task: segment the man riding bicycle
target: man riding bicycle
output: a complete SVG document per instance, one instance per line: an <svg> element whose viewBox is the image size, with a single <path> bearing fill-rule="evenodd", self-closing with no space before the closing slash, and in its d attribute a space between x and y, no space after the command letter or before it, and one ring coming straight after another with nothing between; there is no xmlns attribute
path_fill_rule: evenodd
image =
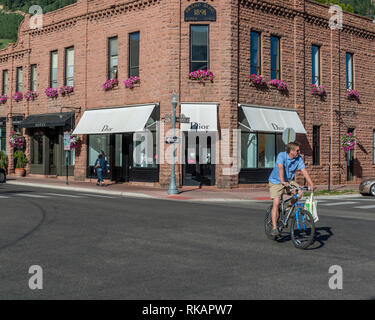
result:
<svg viewBox="0 0 375 320"><path fill-rule="evenodd" d="M270 195L273 200L272 217L272 228L271 235L276 237L279 236L279 232L277 228L277 222L279 213L278 210L282 195L286 193L286 189L290 186L300 187L294 180L297 170L301 170L301 171L312 191L314 191L315 188L310 176L305 167L304 161L300 155L300 145L296 142L290 142L286 147L286 152L282 152L278 154L275 166L269 178ZM301 190L299 194L300 198L302 195Z"/></svg>

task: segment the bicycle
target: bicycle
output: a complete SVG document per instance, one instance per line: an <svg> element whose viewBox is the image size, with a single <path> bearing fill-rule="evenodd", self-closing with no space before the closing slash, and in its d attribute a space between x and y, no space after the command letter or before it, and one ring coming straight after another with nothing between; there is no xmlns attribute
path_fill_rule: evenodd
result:
<svg viewBox="0 0 375 320"><path fill-rule="evenodd" d="M279 217L277 223L277 227L280 234L288 227L289 220L291 222L290 229L290 233L291 239L295 247L299 249L305 249L311 245L314 241L315 231L315 225L314 220L310 212L304 209L304 204L300 202L300 199L298 195L298 191L302 191L309 190L305 187L298 187L291 186L290 189L296 189L296 194L286 200L281 199L279 209ZM268 238L272 240L279 240L271 235L272 225L272 205L266 210L265 223L265 232ZM294 199L296 199L296 201L290 208L286 205Z"/></svg>

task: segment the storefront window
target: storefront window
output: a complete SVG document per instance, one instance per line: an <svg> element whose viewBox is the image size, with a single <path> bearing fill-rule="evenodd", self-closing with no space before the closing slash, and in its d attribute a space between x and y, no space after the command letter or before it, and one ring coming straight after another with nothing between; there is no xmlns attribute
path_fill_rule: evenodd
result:
<svg viewBox="0 0 375 320"><path fill-rule="evenodd" d="M0 126L0 151L4 151L2 152L6 153L6 126Z"/></svg>
<svg viewBox="0 0 375 320"><path fill-rule="evenodd" d="M274 167L277 155L280 152L285 151L285 146L282 140L282 135L273 133L254 133L243 131L241 134L241 167L244 169L269 168L273 168Z"/></svg>
<svg viewBox="0 0 375 320"><path fill-rule="evenodd" d="M104 152L105 156L106 161L107 160L108 164L110 164L110 135L106 134L108 135L89 135L89 151L88 158L89 166L94 166L95 162L98 157L99 153Z"/></svg>
<svg viewBox="0 0 375 320"><path fill-rule="evenodd" d="M146 130L148 131L138 133L134 133L133 138L133 166L140 168L153 168L157 167L157 147L156 134L156 130Z"/></svg>

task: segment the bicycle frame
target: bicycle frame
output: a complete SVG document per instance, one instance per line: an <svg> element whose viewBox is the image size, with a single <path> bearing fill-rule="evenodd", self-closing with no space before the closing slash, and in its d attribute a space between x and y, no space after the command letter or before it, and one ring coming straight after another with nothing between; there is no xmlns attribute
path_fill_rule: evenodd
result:
<svg viewBox="0 0 375 320"><path fill-rule="evenodd" d="M296 215L296 221L298 230L300 230L301 229L299 223L299 211L304 208L304 204L300 203L298 193L286 200L282 200L282 218L280 215L280 219L282 223L284 228L287 227L290 217L295 210L295 208L297 208ZM293 204L286 217L284 221L283 220L285 216L285 204L289 202L293 199L295 199L296 197L297 201ZM303 214L302 217L302 221L303 229L306 230L305 222L305 218Z"/></svg>

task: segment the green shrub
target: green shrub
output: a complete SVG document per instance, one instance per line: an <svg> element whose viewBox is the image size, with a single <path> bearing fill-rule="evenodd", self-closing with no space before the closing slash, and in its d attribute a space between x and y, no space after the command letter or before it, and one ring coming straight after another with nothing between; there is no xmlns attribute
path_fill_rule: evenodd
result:
<svg viewBox="0 0 375 320"><path fill-rule="evenodd" d="M14 152L14 158L16 161L16 168L25 168L26 165L28 161L23 151L19 150L18 150Z"/></svg>
<svg viewBox="0 0 375 320"><path fill-rule="evenodd" d="M7 167L7 158L6 154L2 151L0 151L0 168L6 169Z"/></svg>

